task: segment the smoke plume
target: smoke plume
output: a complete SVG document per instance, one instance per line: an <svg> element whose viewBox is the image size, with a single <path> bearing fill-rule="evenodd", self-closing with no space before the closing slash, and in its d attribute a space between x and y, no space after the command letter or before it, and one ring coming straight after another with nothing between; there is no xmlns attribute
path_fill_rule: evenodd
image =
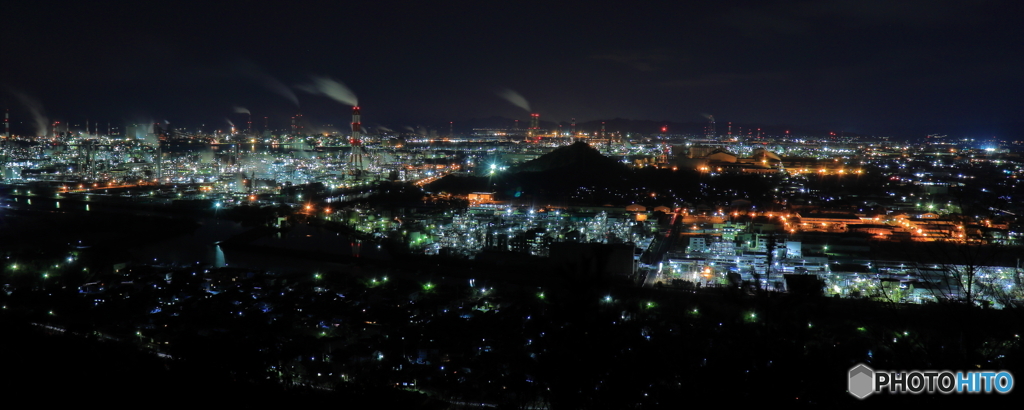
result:
<svg viewBox="0 0 1024 410"><path fill-rule="evenodd" d="M240 73L258 83L269 90L287 99L297 107L299 106L299 102L295 93L287 86L269 74L253 62L249 61L243 61L238 64L238 69Z"/></svg>
<svg viewBox="0 0 1024 410"><path fill-rule="evenodd" d="M235 113L247 114L251 115L251 113L247 108L239 106L236 106L233 108Z"/></svg>
<svg viewBox="0 0 1024 410"><path fill-rule="evenodd" d="M358 102L357 98L353 92L343 84L328 77L310 76L313 82L310 84L299 85L298 88L309 93L314 94L323 95L335 100L343 104L353 106L358 106Z"/></svg>
<svg viewBox="0 0 1024 410"><path fill-rule="evenodd" d="M11 90L11 92L29 111L35 125L35 136L46 136L48 132L49 120L44 114L42 106L38 101L26 94L16 91Z"/></svg>
<svg viewBox="0 0 1024 410"><path fill-rule="evenodd" d="M512 104L525 110L528 112L531 112L529 104L524 97L515 91L506 88L501 90L497 91L497 95L502 98L506 100Z"/></svg>

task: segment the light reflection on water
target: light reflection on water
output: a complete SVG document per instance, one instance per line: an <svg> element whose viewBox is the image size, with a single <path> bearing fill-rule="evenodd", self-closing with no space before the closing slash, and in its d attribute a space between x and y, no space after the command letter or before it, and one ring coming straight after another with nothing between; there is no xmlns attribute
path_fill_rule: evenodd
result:
<svg viewBox="0 0 1024 410"><path fill-rule="evenodd" d="M279 234L262 237L250 243L262 249L223 249L218 243L249 229L238 223L209 218L201 220L202 226L190 235L181 235L140 249L135 259L142 261L151 261L155 258L159 261L183 264L198 262L202 265L240 267L271 271L286 272L339 269L342 264L296 257L289 252L320 252L327 255L353 255L353 247L361 250L359 257L376 259L388 257L385 252L374 247L363 247L348 236L313 226L301 224ZM268 247L279 251L264 251Z"/></svg>
<svg viewBox="0 0 1024 410"><path fill-rule="evenodd" d="M344 264L296 257L295 252L323 254L328 257L340 255L372 259L388 259L387 252L375 246L364 246L349 236L311 225L300 224L280 233L261 237L250 244L262 249L224 249L218 244L251 229L240 223L208 217L196 219L200 226L193 232L174 236L158 241L126 249L131 262L222 267L239 267L278 272L303 272L315 270L343 269ZM34 204L29 198L14 198L6 204L14 208L83 215L87 212L115 211L123 215L162 216L167 215L156 208L149 210L134 210L119 208L100 202L89 204L74 201L61 204L52 198L37 197Z"/></svg>

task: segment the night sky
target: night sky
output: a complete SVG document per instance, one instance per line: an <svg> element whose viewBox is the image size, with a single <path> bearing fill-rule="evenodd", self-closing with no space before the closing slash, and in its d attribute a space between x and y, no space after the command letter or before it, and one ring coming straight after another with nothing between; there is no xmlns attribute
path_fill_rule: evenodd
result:
<svg viewBox="0 0 1024 410"><path fill-rule="evenodd" d="M283 128L287 117L299 111L288 94L296 94L302 112L317 124L348 124L345 104L297 89L317 75L344 82L358 96L366 125L385 124L393 128L497 116L526 119L529 113L498 96L503 89L518 91L545 120L557 121L623 118L702 123L702 112L714 115L718 123L790 124L872 134L914 137L925 133L1010 138L1024 137L1024 40L1021 8L1016 1L851 1L497 2L396 2L367 0L318 2L66 2L6 1L0 10L3 54L0 66L0 101L11 110L14 133L29 133L33 127L29 106L35 104L48 121L169 121L173 126L223 128L227 119L244 124L245 115L234 113L234 106L247 107L257 119L268 115L272 127Z"/></svg>

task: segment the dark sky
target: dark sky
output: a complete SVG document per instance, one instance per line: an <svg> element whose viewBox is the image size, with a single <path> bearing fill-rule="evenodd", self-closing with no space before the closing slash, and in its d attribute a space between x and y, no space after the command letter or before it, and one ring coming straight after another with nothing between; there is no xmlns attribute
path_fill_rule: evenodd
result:
<svg viewBox="0 0 1024 410"><path fill-rule="evenodd" d="M393 127L497 115L525 119L528 113L496 95L505 88L519 92L544 119L558 121L621 118L699 122L703 113L713 114L719 122L792 124L866 133L937 133L1018 138L1024 110L1024 34L1021 7L1014 1L913 1L833 0L827 1L505 2L497 1L433 2L358 1L243 2L5 2L2 11L2 101L11 111L17 132L32 129L28 105L34 100L46 118L81 123L87 118L104 122L163 120L182 126L223 127L227 120L246 121L232 109L240 105L280 127L297 109L283 89L296 93L303 112L318 123L348 123L344 104L295 89L315 75L340 80L358 95L366 124L383 123Z"/></svg>

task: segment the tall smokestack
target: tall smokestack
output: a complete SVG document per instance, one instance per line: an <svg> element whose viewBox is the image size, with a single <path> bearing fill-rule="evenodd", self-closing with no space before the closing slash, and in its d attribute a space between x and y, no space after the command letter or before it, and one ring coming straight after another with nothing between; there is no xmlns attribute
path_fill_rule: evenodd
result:
<svg viewBox="0 0 1024 410"><path fill-rule="evenodd" d="M352 112L352 141L361 141L361 121L360 106L354 106Z"/></svg>
<svg viewBox="0 0 1024 410"><path fill-rule="evenodd" d="M300 135L304 133L304 127L305 123L304 122L303 115L300 111L299 113L292 117L292 123L293 135Z"/></svg>
<svg viewBox="0 0 1024 410"><path fill-rule="evenodd" d="M251 113L249 113L248 116L248 134L252 135L252 122Z"/></svg>
<svg viewBox="0 0 1024 410"><path fill-rule="evenodd" d="M572 118L571 122L570 133L573 138L577 137L576 136L576 122L575 118Z"/></svg>
<svg viewBox="0 0 1024 410"><path fill-rule="evenodd" d="M4 127L5 125L5 138L10 138L9 123L9 110L8 108L5 112Z"/></svg>
<svg viewBox="0 0 1024 410"><path fill-rule="evenodd" d="M539 114L533 113L531 116L530 128L528 132L530 139L534 139L539 131Z"/></svg>
<svg viewBox="0 0 1024 410"><path fill-rule="evenodd" d="M350 143L352 145L349 162L353 169L352 172L360 174L364 168L362 158L363 156L361 136L361 121L360 106L354 106L352 112L352 133Z"/></svg>
<svg viewBox="0 0 1024 410"><path fill-rule="evenodd" d="M156 176L158 186L162 181L162 148L159 139L157 139L156 144Z"/></svg>

